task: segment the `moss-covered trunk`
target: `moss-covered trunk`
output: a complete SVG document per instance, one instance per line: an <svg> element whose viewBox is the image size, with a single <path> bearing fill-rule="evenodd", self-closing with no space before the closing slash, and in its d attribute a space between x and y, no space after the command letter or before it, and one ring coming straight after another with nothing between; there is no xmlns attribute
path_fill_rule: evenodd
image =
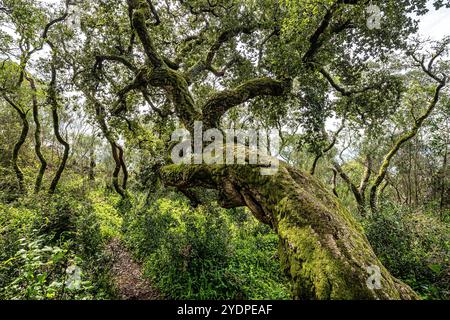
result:
<svg viewBox="0 0 450 320"><path fill-rule="evenodd" d="M260 174L260 168L248 165L216 165L212 166L202 165L171 165L162 169L162 177L168 185L176 186L182 190L195 186L211 187L219 190L223 207L247 206L260 221L271 226L279 236L279 247L281 264L292 280L294 299L416 299L416 295L408 286L395 279L382 265L374 253L361 227L353 217L342 205L337 198L326 189L318 180L285 164L281 164L277 173L272 176L264 176ZM380 269L379 287L371 285L368 270L375 270Z"/></svg>

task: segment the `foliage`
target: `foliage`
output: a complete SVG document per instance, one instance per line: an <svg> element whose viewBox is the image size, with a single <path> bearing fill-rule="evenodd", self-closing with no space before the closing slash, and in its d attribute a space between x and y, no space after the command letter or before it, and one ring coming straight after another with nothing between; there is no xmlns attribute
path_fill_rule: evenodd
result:
<svg viewBox="0 0 450 320"><path fill-rule="evenodd" d="M112 291L108 278L107 268L108 264L106 256L102 251L104 240L100 232L100 225L96 215L89 203L65 196L54 199L31 197L27 199L23 199L21 203L14 203L7 205L0 205L0 282L0 299L102 299L111 297Z"/></svg>
<svg viewBox="0 0 450 320"><path fill-rule="evenodd" d="M378 214L369 216L364 222L365 228L370 242L383 264L397 277L404 280L426 299L441 299L448 300L450 296L450 224L441 221L434 213L427 210L414 210L410 208L393 204L386 204Z"/></svg>

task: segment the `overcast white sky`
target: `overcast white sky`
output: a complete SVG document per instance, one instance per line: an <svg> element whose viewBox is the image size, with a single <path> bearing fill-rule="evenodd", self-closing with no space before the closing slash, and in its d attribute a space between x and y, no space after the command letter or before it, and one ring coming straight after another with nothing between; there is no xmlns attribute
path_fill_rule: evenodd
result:
<svg viewBox="0 0 450 320"><path fill-rule="evenodd" d="M419 32L423 37L429 37L433 40L438 40L442 39L445 35L450 35L450 9L445 8L435 11L431 3L427 6L430 8L430 12L424 16L420 17Z"/></svg>

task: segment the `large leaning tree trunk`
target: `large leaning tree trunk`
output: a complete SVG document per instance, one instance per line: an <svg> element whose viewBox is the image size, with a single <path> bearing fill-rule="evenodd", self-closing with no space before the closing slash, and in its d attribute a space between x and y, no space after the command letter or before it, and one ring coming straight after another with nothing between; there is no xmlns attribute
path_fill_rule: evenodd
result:
<svg viewBox="0 0 450 320"><path fill-rule="evenodd" d="M409 287L393 277L382 265L374 253L361 227L354 218L326 188L314 177L282 163L274 175L261 175L260 167L249 165L171 165L163 167L159 172L166 185L173 186L186 193L192 187L204 187L218 189L224 208L247 206L256 218L272 227L280 239L280 255L283 266L292 279L294 299L414 299L418 297ZM135 80L120 93L122 102L127 92L149 86L162 89L173 103L176 115L188 130L193 133L194 121L202 121L204 129L219 128L220 119L227 111L256 97L267 96L283 96L291 89L292 81L288 78L275 79L266 77L252 79L232 89L220 91L202 102L195 100L188 88L200 70L210 70L216 52L227 38L249 30L245 28L224 33L209 51L206 59L187 72L180 71L158 51L147 26L149 11L147 2L143 0L128 0L128 8L132 26L142 45L146 58L146 64L138 69L123 59L114 58L135 73ZM380 273L377 285L371 285L372 278L368 271L379 269ZM318 49L314 41L309 56Z"/></svg>
<svg viewBox="0 0 450 320"><path fill-rule="evenodd" d="M259 167L252 165L170 165L163 168L161 173L166 184L185 190L192 187L199 186L218 189L222 206L226 208L247 206L258 220L270 226L279 235L279 253L283 267L292 280L294 299L416 299L417 296L412 289L392 276L383 266L374 253L361 227L349 211L317 179L282 162L275 175L261 175ZM368 285L368 267L380 268L380 282L378 288Z"/></svg>

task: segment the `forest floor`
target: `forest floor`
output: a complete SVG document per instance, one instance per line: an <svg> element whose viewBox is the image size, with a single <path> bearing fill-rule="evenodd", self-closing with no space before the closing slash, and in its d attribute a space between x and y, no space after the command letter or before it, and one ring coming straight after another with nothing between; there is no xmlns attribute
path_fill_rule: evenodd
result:
<svg viewBox="0 0 450 320"><path fill-rule="evenodd" d="M112 259L112 270L111 270L113 281L118 293L118 298L125 300L155 300L162 299L161 294L154 287L149 280L144 277L142 270L142 265L134 261L131 254L119 239L114 239L107 245L107 250Z"/></svg>

